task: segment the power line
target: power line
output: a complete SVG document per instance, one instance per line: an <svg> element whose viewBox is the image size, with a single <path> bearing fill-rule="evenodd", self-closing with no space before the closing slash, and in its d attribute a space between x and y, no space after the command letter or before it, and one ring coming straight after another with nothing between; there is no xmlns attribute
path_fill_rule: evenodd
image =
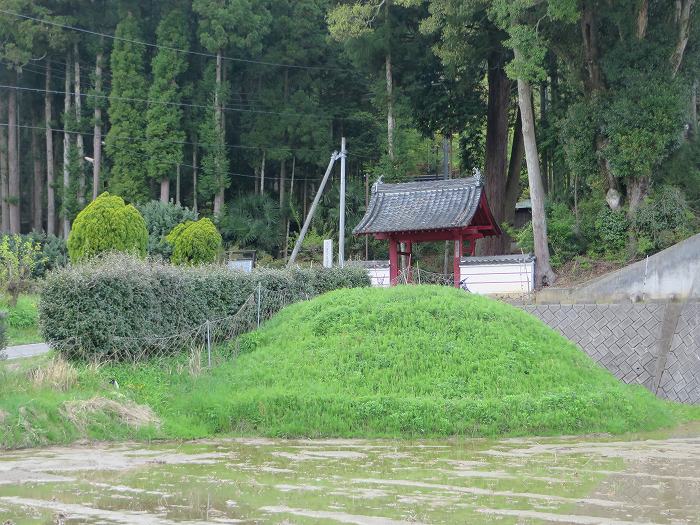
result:
<svg viewBox="0 0 700 525"><path fill-rule="evenodd" d="M232 112L261 114L294 117L313 117L321 119L334 120L332 119L364 122L366 120L356 117L345 117L330 115L322 115L310 113L286 112L280 112L243 108L236 108L229 106L222 106L222 110ZM81 92L80 97L111 99L132 102L138 102L148 104L154 104L202 109L214 109L213 105L187 103L181 102L160 101L154 100L129 97L122 97L115 95L100 94L85 92ZM45 89L22 86L16 86L0 84L0 89L11 89L23 91L46 93ZM65 95L66 91L54 90L48 90L48 93L59 95ZM72 91L68 94L75 95Z"/></svg>
<svg viewBox="0 0 700 525"><path fill-rule="evenodd" d="M316 148L292 148L269 146L260 146L224 144L225 148L234 149L259 150L274 151L286 151L295 153L300 152L323 152L327 153L328 149ZM67 133L75 135L79 134L93 137L95 133L46 127L25 125L17 125L18 128L44 131L50 131L58 133ZM181 145L202 146L202 147L211 146L218 146L218 144L184 141L160 140L161 143ZM117 140L136 141L144 142L150 139L145 137L138 137L120 136ZM9 123L0 123L0 126L9 128ZM348 154L350 156L369 158L368 156ZM242 174L236 174L242 176L249 176ZM133 153L138 155L138 151ZM307 179L311 181L316 179Z"/></svg>
<svg viewBox="0 0 700 525"><path fill-rule="evenodd" d="M180 53L206 57L209 58L217 58L216 54L206 52L186 50L168 46L126 38L94 31L78 27L38 18L7 10L0 9L1 13L61 28L119 41L135 44L158 49L163 49ZM322 66L316 66L298 65L230 57L221 55L221 59L234 62L249 63L269 66L308 70L318 70L356 72L352 69Z"/></svg>
<svg viewBox="0 0 700 525"><path fill-rule="evenodd" d="M246 178L259 179L261 175L239 173L235 172L227 172L224 174L234 177L242 177ZM172 162L173 166L183 166L202 171L202 166L196 166L183 162ZM43 128L34 126L18 125L19 128L44 130L59 131L63 132L63 130L59 130L52 128ZM319 178L295 177L294 181L306 181L317 182ZM145 159L151 158L147 154L136 151L132 151L131 154L138 156ZM5 127L9 127L9 123L0 123L0 126ZM79 132L71 131L66 132L72 134L76 134ZM86 135L94 135L90 133L83 133Z"/></svg>

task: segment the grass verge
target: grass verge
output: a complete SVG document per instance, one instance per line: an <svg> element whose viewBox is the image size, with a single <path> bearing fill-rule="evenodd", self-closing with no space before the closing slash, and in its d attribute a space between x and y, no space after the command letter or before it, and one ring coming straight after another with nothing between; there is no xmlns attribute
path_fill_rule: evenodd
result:
<svg viewBox="0 0 700 525"><path fill-rule="evenodd" d="M42 340L38 330L38 317L37 308L39 297L33 294L26 294L19 297L16 306L11 307L6 297L0 297L0 310L7 312L6 322L8 338L8 346L41 342Z"/></svg>
<svg viewBox="0 0 700 525"><path fill-rule="evenodd" d="M370 289L337 291L285 309L262 328L239 339L234 348L242 353L226 364L192 377L186 356L147 363L94 366L67 363L52 357L0 364L0 449L71 441L82 438L99 439L200 438L222 433L314 437L451 436L480 436L617 433L652 430L700 418L700 408L661 401L642 387L622 384L566 340L528 314L504 304L442 287L403 287L387 290Z"/></svg>

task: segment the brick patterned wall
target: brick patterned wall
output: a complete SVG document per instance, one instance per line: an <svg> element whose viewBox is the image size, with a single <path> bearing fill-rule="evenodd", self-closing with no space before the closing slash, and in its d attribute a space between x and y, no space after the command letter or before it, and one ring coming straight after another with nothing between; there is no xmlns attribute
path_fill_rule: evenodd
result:
<svg viewBox="0 0 700 525"><path fill-rule="evenodd" d="M524 305L519 306L577 344L591 357L609 370L623 382L643 385L661 397L687 403L700 403L700 303L687 303L675 318L665 303L626 303L622 304L546 304ZM676 328L669 345L663 341L662 328L664 322L670 323ZM667 310L670 318L666 320Z"/></svg>

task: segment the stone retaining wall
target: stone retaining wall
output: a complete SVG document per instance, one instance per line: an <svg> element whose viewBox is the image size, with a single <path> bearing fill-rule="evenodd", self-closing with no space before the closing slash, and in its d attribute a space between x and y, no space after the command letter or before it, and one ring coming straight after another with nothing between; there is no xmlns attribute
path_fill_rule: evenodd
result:
<svg viewBox="0 0 700 525"><path fill-rule="evenodd" d="M700 302L684 303L561 304L537 304L520 306L577 344L591 357L609 370L623 382L643 385L660 397L686 403L700 403Z"/></svg>

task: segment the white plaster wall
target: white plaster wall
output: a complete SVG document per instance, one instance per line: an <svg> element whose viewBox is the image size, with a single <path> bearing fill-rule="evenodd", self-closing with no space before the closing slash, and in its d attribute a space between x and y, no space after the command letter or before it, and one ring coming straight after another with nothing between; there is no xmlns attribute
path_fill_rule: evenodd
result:
<svg viewBox="0 0 700 525"><path fill-rule="evenodd" d="M534 262L514 263L471 265L464 265L460 266L461 280L467 279L465 283L469 291L480 294L513 294L528 293L533 290L534 274Z"/></svg>

